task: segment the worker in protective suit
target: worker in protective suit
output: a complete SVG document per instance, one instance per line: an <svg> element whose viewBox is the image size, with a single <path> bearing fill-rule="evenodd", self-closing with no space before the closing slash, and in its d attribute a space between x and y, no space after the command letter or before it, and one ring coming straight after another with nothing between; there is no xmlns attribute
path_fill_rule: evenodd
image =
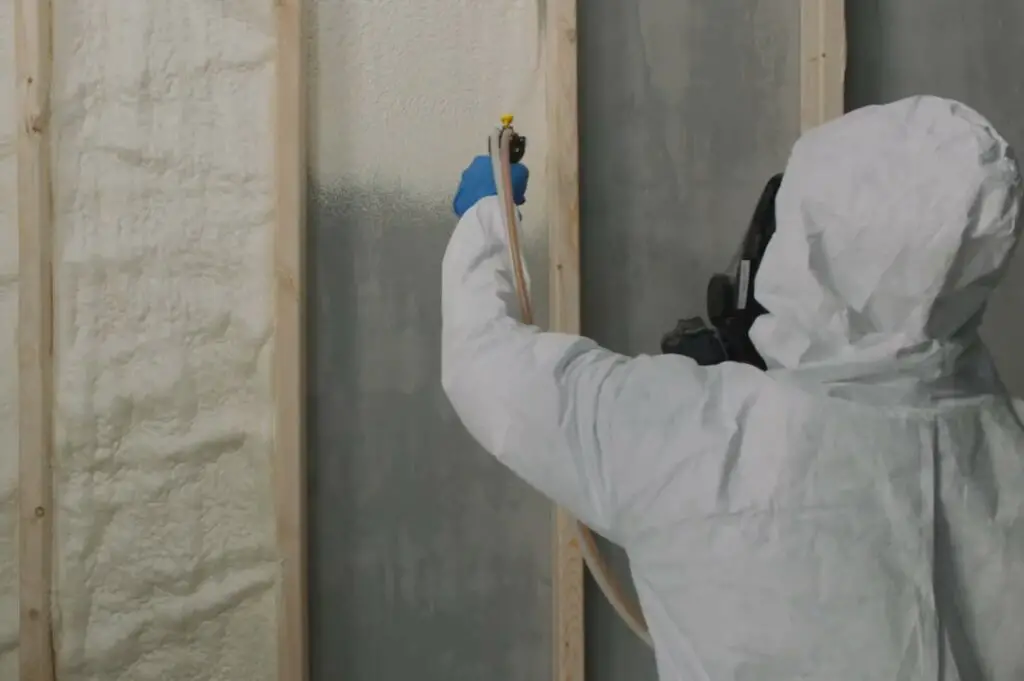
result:
<svg viewBox="0 0 1024 681"><path fill-rule="evenodd" d="M443 260L443 387L465 426L481 445L523 479L625 550L654 645L661 681L1012 681L1024 678L1024 428L977 333L982 314L1018 239L1022 188L1020 174L1008 144L982 116L960 103L929 96L858 110L805 134L793 148L776 202L777 226L754 281L756 298L765 309L749 333L768 370L733 361L705 367L681 355L624 357L583 338L520 325L501 211L488 162L474 162L465 173L453 206L460 217ZM519 166L513 178L517 203L525 200L526 170Z"/></svg>

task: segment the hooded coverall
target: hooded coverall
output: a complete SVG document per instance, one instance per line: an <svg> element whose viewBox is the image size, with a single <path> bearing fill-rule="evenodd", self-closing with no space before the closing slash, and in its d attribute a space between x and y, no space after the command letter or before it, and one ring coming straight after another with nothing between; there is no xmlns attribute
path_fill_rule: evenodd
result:
<svg viewBox="0 0 1024 681"><path fill-rule="evenodd" d="M494 196L481 199L461 217L443 260L443 387L464 425L484 449L537 489L626 550L663 681L1014 681L1024 680L1024 430L1021 413L1002 387L978 330L987 299L999 280L1018 239L1022 184L1011 149L986 119L961 103L933 97L917 97L853 112L804 135L793 148L777 200L777 227L754 283L757 300L767 309L750 333L769 370L730 362L706 368L678 355L625 357L578 336L540 331L520 324L500 205Z"/></svg>

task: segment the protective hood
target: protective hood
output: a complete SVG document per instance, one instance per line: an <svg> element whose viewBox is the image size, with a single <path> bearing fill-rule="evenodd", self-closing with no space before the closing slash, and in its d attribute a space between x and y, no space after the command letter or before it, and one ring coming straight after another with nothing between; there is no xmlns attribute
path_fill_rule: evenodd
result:
<svg viewBox="0 0 1024 681"><path fill-rule="evenodd" d="M755 282L756 297L767 311L753 326L750 336L770 369L783 370L814 383L829 385L828 393L843 392L842 386L874 386L873 401L882 394L904 403L914 394L943 395L982 390L991 372L976 333L989 296L998 283L1018 239L1021 180L1011 148L985 118L959 102L926 96L860 109L804 135L794 146L776 202L777 230L770 243Z"/></svg>

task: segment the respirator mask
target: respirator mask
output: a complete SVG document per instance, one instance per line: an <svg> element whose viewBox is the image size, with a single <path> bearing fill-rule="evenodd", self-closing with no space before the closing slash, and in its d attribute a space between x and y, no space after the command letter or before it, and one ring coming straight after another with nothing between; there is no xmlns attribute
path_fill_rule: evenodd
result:
<svg viewBox="0 0 1024 681"><path fill-rule="evenodd" d="M768 244L775 231L775 198L782 181L782 173L771 177L762 193L739 251L729 267L730 274L714 274L707 286L706 309L709 325L700 317L681 319L674 329L663 337L661 347L663 353L684 355L705 366L731 361L749 364L764 369L765 363L749 339L749 332L755 321L765 310L754 298L754 280Z"/></svg>

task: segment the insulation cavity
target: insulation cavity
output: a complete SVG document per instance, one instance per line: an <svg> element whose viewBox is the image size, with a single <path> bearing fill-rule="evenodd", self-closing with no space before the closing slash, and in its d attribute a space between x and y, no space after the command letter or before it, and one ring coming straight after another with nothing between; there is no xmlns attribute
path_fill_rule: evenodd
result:
<svg viewBox="0 0 1024 681"><path fill-rule="evenodd" d="M0 0L0 59L0 112L0 679L17 679L18 599L17 549L17 471L18 451L17 426L18 410L17 374L18 248L16 212L16 103L10 93L14 93L14 49L13 0Z"/></svg>
<svg viewBox="0 0 1024 681"><path fill-rule="evenodd" d="M270 260L273 212L271 111L274 49L271 3L225 0L177 0L173 2L55 0L53 110L56 241L56 448L55 627L58 674L62 681L261 681L275 678L277 568L269 462L273 421L269 363L272 347Z"/></svg>

